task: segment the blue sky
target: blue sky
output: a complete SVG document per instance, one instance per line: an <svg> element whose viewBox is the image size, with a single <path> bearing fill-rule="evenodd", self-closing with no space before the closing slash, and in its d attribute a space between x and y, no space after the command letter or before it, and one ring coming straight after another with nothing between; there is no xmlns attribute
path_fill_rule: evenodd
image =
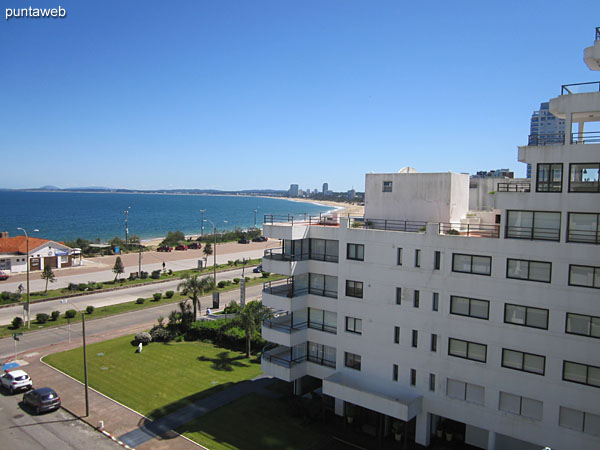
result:
<svg viewBox="0 0 600 450"><path fill-rule="evenodd" d="M543 102L560 94L560 85L600 79L583 64L583 48L593 44L595 26L600 26L600 2L595 1L413 2L364 0L166 1L143 0L113 1L42 1L2 0L0 23L1 60L0 65L0 188L97 186L148 189L160 188L287 189L292 182L303 188L320 188L325 180L333 190L364 189L365 172L394 172L408 165L422 172L450 171L464 172L507 167L524 177L525 165L517 162L517 146L526 144L531 113ZM66 19L4 19L6 8L60 6L68 10Z"/></svg>

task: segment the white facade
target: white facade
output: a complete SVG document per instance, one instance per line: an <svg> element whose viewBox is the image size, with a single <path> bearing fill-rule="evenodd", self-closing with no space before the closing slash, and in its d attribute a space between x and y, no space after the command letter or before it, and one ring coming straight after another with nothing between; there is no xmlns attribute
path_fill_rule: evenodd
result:
<svg viewBox="0 0 600 450"><path fill-rule="evenodd" d="M284 240L282 249L265 253L264 270L289 276L288 280L266 284L262 303L283 313L263 324L263 337L277 346L263 353L262 366L265 373L291 382L308 375L322 380L322 392L335 398L335 413L344 416L346 402L380 414L386 434L393 419L412 423L417 443L428 446L436 434L436 423L460 423L464 442L486 449L599 449L600 445L600 194L598 175L600 167L600 139L585 133L586 122L600 120L600 92L564 94L550 102L551 113L564 118L570 131L572 122L582 123L563 143L550 146L532 145L519 148L519 160L534 165L534 176L528 189L508 189L495 193L495 211L470 217L468 210L469 177L461 174L367 174L365 218L360 220L343 218L338 222L308 220L264 223L264 235Z"/></svg>

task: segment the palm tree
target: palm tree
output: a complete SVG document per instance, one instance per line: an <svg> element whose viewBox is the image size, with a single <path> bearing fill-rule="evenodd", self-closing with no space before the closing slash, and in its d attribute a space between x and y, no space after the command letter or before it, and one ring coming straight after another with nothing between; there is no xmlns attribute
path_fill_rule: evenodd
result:
<svg viewBox="0 0 600 450"><path fill-rule="evenodd" d="M270 308L263 306L261 301L252 301L247 303L244 307L242 307L236 319L245 331L246 342L247 344L247 349L246 353L248 358L250 358L251 348L251 339L257 328L260 327L262 320L270 316L271 312Z"/></svg>
<svg viewBox="0 0 600 450"><path fill-rule="evenodd" d="M45 295L47 292L48 282L53 283L56 281L56 277L50 266L45 266L42 273L41 274L41 278L45 280L46 281L45 290Z"/></svg>
<svg viewBox="0 0 600 450"><path fill-rule="evenodd" d="M177 291L181 290L183 294L188 296L192 300L193 306L193 320L197 321L197 312L201 307L199 296L203 295L205 290L210 290L214 284L213 280L209 277L200 278L196 275L190 276L188 274L178 286Z"/></svg>

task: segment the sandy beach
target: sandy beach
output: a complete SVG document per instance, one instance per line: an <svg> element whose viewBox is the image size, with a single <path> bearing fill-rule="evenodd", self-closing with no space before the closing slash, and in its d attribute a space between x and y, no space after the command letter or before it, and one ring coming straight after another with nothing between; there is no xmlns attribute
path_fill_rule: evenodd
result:
<svg viewBox="0 0 600 450"><path fill-rule="evenodd" d="M336 202L332 201L320 200L316 200L305 198L289 198L288 200L292 201L310 203L326 206L330 206L333 209L337 209L338 214L346 216L348 215L353 216L364 216L364 205L360 205L351 203Z"/></svg>

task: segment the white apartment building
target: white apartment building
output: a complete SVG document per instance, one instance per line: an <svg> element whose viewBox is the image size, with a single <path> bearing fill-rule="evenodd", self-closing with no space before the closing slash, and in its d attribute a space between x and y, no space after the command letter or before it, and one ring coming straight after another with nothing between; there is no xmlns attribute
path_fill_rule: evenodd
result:
<svg viewBox="0 0 600 450"><path fill-rule="evenodd" d="M530 186L512 188L509 182L495 193L495 210L469 211L469 175L452 173L395 173L366 175L365 219L326 217L265 217L264 235L283 240L282 248L265 252L263 270L288 276L286 280L265 284L262 302L279 313L263 323L263 337L271 343L262 356L264 373L295 383L296 393L302 393L304 382L317 380L323 394L333 403L335 415L353 419L352 425L381 439L392 439L392 426L399 421L408 437L427 447L437 439L455 439L483 449L600 449L600 134L586 132L586 124L600 121L600 82L582 85L562 87L562 94L550 101L550 113L566 121L565 141L519 147L519 160L534 167ZM600 39L587 54L600 63Z"/></svg>

